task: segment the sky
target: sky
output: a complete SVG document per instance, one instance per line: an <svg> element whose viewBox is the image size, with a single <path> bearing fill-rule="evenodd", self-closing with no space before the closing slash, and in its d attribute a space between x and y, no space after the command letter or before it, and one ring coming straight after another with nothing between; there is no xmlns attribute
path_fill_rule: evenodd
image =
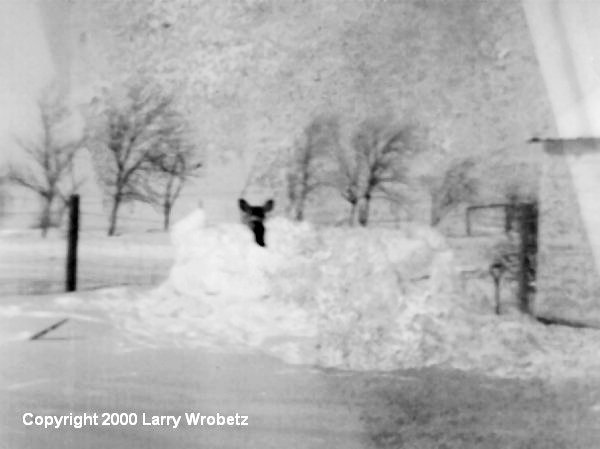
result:
<svg viewBox="0 0 600 449"><path fill-rule="evenodd" d="M594 44L600 41L600 30L596 25L600 16L600 3L581 0L522 0L529 24L558 124L559 132L564 137L581 135L600 134L600 46ZM45 14L46 22L59 19L50 7L39 8L39 0L0 0L0 141L2 145L2 157L6 158L6 144L10 134L28 129L32 119L32 98L42 85L49 81L57 70L52 59L48 38L55 47L61 43L60 39L55 39L57 27L45 28L41 13ZM44 29L51 29L49 34Z"/></svg>
<svg viewBox="0 0 600 449"><path fill-rule="evenodd" d="M20 162L24 160L20 151L14 144L14 136L26 137L35 130L37 120L34 102L38 92L58 74L61 79L68 76L68 17L65 17L66 10L60 2L39 0L0 0L0 167L5 166L10 161ZM243 179L243 167L237 168L233 167L236 176L231 177L232 168L216 167L209 175L202 180L200 188L205 194L196 194L196 188L190 187L191 191L184 195L174 211L175 217L185 215L196 207L201 198L204 202L204 207L211 209L211 215L219 221L237 219L239 212L230 206L237 200L237 194L241 189L238 180ZM230 177L229 181L223 182L224 177Z"/></svg>
<svg viewBox="0 0 600 449"><path fill-rule="evenodd" d="M0 163L6 162L10 154L14 152L12 136L27 133L35 123L35 115L33 107L34 98L39 89L53 77L55 70L47 42L38 6L36 0L0 0L0 149Z"/></svg>
<svg viewBox="0 0 600 449"><path fill-rule="evenodd" d="M560 137L570 137L600 135L600 46L594 43L600 42L600 30L596 25L600 16L600 3L582 0L522 0L555 116ZM36 117L33 101L39 89L58 73L62 76L68 73L68 57L63 59L68 19L60 1L28 0L0 0L0 165L10 158L15 158L14 135L25 136L34 129ZM243 178L230 176L227 182L220 181L225 173L232 172L229 168L222 173L215 173L212 180L204 181L217 189L229 190L232 179Z"/></svg>

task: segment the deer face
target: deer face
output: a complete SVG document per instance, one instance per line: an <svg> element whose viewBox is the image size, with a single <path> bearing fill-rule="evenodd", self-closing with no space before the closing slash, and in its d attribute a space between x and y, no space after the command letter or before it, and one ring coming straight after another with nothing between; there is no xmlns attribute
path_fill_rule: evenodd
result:
<svg viewBox="0 0 600 449"><path fill-rule="evenodd" d="M271 199L265 202L265 204L261 206L251 206L243 199L239 199L239 207L242 213L242 222L248 226L252 231L255 237L255 240L258 245L264 247L266 246L264 241L265 233L264 221L267 215L274 207L274 201Z"/></svg>

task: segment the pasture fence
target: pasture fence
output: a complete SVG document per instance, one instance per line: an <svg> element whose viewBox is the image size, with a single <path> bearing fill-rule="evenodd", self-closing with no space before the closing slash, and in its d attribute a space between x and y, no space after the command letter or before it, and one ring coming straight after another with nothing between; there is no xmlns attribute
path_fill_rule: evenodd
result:
<svg viewBox="0 0 600 449"><path fill-rule="evenodd" d="M525 313L530 313L532 303L536 288L535 282L536 278L538 243L538 210L537 203L529 203L511 202L509 203L478 205L467 207L465 216L466 232L468 236L474 236L474 217L484 211L491 211L497 215L492 215L497 228L498 223L502 223L504 233L508 235L513 234L517 235L513 246L508 245L497 254L491 262L490 269L497 291L500 278L505 275L512 276L517 284L517 297L520 310ZM489 228L489 215L483 215L483 223L487 222L488 226L479 226L479 230Z"/></svg>
<svg viewBox="0 0 600 449"><path fill-rule="evenodd" d="M36 225L40 211L23 210L4 214L1 221L0 236L0 295L34 295L76 290L91 290L100 288L131 285L142 286L152 286L160 284L167 276L174 259L168 233L163 231L161 220L123 214L119 221L120 227L126 231L110 238L106 234L106 216L96 211L96 207L84 201L71 200L67 222L61 227L51 229L44 239Z"/></svg>
<svg viewBox="0 0 600 449"><path fill-rule="evenodd" d="M39 231L22 223L35 223L39 212L29 211L14 213L0 222L21 223L0 228L0 295L42 294L130 285L141 286L155 286L165 280L174 261L174 252L167 232L162 231L162 218L146 218L140 215L124 215L119 217L119 228L125 231L112 237L107 237L107 216L99 211L97 205L82 201L76 196L71 199L68 215L69 219L63 228L52 229L44 239ZM502 268L498 274L514 284L520 309L527 313L534 293L537 260L537 208L535 204L513 204L477 205L467 209L465 237L452 239L454 248L467 254L476 253L485 242L479 240L509 232L516 236L516 244L503 252L500 260L490 260L486 263ZM476 269L472 276L490 275L486 270ZM398 223L374 223L395 227ZM473 256L465 259L472 263Z"/></svg>

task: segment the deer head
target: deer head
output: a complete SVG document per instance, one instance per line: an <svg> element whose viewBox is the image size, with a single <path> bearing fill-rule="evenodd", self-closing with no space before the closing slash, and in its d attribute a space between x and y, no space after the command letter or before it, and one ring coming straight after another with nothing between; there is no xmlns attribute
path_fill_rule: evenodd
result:
<svg viewBox="0 0 600 449"><path fill-rule="evenodd" d="M274 207L274 202L271 198L261 206L251 206L243 199L238 199L239 207L242 213L242 222L250 228L254 234L256 243L262 247L266 246L264 241L265 233L264 221L267 215Z"/></svg>

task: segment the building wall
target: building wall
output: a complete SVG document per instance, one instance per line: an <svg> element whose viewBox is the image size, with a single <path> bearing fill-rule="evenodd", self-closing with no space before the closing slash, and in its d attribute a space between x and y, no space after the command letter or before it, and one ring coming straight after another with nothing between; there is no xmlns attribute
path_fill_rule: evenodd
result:
<svg viewBox="0 0 600 449"><path fill-rule="evenodd" d="M562 140L558 139L544 142L545 156L540 192L540 213L537 288L534 313L545 318L567 320L600 327L600 278L598 268L598 240L600 229L593 221L600 217L591 195L598 191L589 183L600 177L600 139L584 139Z"/></svg>

